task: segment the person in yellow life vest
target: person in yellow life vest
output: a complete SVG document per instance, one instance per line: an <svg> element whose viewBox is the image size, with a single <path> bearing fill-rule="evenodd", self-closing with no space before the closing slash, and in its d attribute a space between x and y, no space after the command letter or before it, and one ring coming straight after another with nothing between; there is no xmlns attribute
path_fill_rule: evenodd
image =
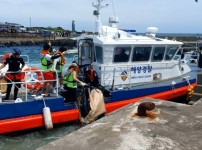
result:
<svg viewBox="0 0 202 150"><path fill-rule="evenodd" d="M58 58L60 59L56 62L56 64L55 68L58 74L58 77L60 85L61 87L63 84L63 80L62 76L63 66L65 65L66 61L65 57L63 56L65 55L60 55L62 56ZM63 47L58 48L60 49L56 51L56 56L58 54L62 54L62 53L67 51L67 48L62 46Z"/></svg>
<svg viewBox="0 0 202 150"><path fill-rule="evenodd" d="M64 75L63 80L64 89L67 90L65 100L65 102L73 102L77 101L77 93L76 95L77 87L77 83L79 83L83 86L87 85L87 84L79 80L77 77L79 69L78 65L76 63L72 63L69 67L66 74Z"/></svg>
<svg viewBox="0 0 202 150"><path fill-rule="evenodd" d="M11 55L6 58L5 57L4 63L0 66L0 70L6 66L8 63L8 71L5 75L5 77L4 77L8 84L7 86L6 93L6 98L5 96L4 100L8 100L9 98L12 86L13 83L17 82L21 82L21 72L23 68L25 65L25 63L22 57L20 57L21 53L22 52L18 49L16 47L13 51L12 55ZM17 98L18 91L21 86L21 84L19 83L14 84L15 88L14 89L14 100L18 99Z"/></svg>
<svg viewBox="0 0 202 150"><path fill-rule="evenodd" d="M54 68L53 64L53 60L58 58L62 56L63 54L64 56L64 53L60 54L52 55L54 56L50 55L49 48L50 50L50 46L49 44L45 44L43 47L43 49L40 54L41 64L41 69L43 70L43 74L44 80L47 80L44 83L42 91L43 94L44 92L45 96L49 96L48 91L49 93L50 87L51 86L53 79L54 81L54 76L53 72Z"/></svg>

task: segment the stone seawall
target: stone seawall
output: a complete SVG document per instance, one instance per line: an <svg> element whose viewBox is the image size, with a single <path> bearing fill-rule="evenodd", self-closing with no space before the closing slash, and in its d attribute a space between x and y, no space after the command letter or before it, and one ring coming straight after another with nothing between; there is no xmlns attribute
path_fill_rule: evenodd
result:
<svg viewBox="0 0 202 150"><path fill-rule="evenodd" d="M49 35L33 33L0 33L0 46L19 46L36 45L43 44L46 42L51 41L52 45L55 46L59 46L63 45L68 46L76 46L76 42L67 37L56 37L53 35ZM183 36L157 36L160 38L166 38L171 40L184 41L196 42L198 40L202 40L195 36L191 36L187 37Z"/></svg>
<svg viewBox="0 0 202 150"><path fill-rule="evenodd" d="M47 35L32 33L0 33L0 46L4 47L4 46L8 47L13 46L29 46L43 44L49 41L51 41L52 45L55 46L59 46L63 45L68 46L75 46L75 42L67 37L57 37L53 35Z"/></svg>

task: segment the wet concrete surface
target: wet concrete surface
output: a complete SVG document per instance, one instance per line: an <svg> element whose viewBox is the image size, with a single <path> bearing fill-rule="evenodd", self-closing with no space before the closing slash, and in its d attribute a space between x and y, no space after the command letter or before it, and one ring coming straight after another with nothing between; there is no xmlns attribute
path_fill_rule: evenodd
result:
<svg viewBox="0 0 202 150"><path fill-rule="evenodd" d="M103 118L88 125L68 135L67 135L60 139L52 142L42 147L38 148L38 150L85 150L152 150L201 150L202 148L202 100L200 100L193 105L188 105L165 101L147 98L143 99L143 100L133 104L131 104L112 113ZM146 101L146 102L154 102L156 106L154 110L147 112L147 117L141 117L137 116L137 108L139 104Z"/></svg>

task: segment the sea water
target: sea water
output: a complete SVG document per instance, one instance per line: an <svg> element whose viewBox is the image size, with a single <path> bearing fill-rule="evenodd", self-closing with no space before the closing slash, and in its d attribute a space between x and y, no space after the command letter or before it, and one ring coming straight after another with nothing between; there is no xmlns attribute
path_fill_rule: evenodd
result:
<svg viewBox="0 0 202 150"><path fill-rule="evenodd" d="M46 130L45 127L43 128L20 132L16 133L12 133L5 135L0 135L0 150L25 150L29 149L30 150L34 150L39 147L45 145L50 142L66 135L79 128L80 128L80 124L77 122L71 122L73 123L68 123L60 125L54 125L54 128L50 130ZM10 47L0 47L0 55L4 55L6 53L12 52L13 48L19 48L21 51L22 55L28 55L29 57L29 62L28 66L32 66L36 67L40 70L40 60L39 56L42 49L42 45L40 46L30 46ZM66 65L64 67L64 71L66 70L73 60L73 58L75 54L68 54L70 55L65 55L65 57L67 61ZM57 50L60 47L56 47L52 47Z"/></svg>
<svg viewBox="0 0 202 150"><path fill-rule="evenodd" d="M3 55L7 53L12 53L13 49L16 48L20 49L21 51L21 55L28 55L29 59L29 64L27 65L32 66L34 66L40 69L40 63L41 65L40 61L41 61L39 57L40 55L41 49L42 51L43 46L42 45L40 46L28 46L12 47L0 47L0 55ZM66 65L65 66L67 69L68 65L70 65L73 60L73 58L75 54L69 54L67 55L66 53L65 57L67 61ZM59 48L58 46L54 47L53 45L53 49L58 50ZM27 58L25 57L23 57L26 62L27 60Z"/></svg>

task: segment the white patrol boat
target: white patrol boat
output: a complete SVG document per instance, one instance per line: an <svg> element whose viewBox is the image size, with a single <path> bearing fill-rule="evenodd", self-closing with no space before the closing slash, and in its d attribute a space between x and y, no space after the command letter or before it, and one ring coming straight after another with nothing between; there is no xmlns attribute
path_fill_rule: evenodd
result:
<svg viewBox="0 0 202 150"><path fill-rule="evenodd" d="M155 27L148 27L145 35L135 35L118 28L119 18L114 16L109 18L109 26L103 26L100 19L100 10L108 5L102 5L103 0L97 0L98 3L93 5L96 9L93 13L96 18L96 31L94 35L82 35L77 38L78 44L78 65L83 66L89 64L89 67L97 72L99 79L99 84L107 90L110 91L110 102L114 101L114 105L120 105L139 100L143 97L152 97L167 100L185 95L188 89L191 85L196 86L196 73L193 73L187 63L183 63L180 59L176 59L182 50L183 43L178 41L165 39L156 37L156 32L159 30Z"/></svg>
<svg viewBox="0 0 202 150"><path fill-rule="evenodd" d="M92 4L96 9L93 13L97 19L96 20L96 33L93 35L82 35L77 38L78 42L78 57L74 57L77 62L80 66L80 70L84 72L82 75L83 81L99 88L103 91L106 109L106 113L110 112L130 103L136 102L145 97L148 97L165 100L186 96L188 90L192 89L196 84L196 76L199 70L195 64L190 66L179 58L181 47L183 43L177 41L157 38L155 35L157 31L157 28L153 27L148 28L147 32L144 36L140 35L134 35L125 31L121 30L117 27L118 21L118 17L111 17L109 20L109 26L102 26L100 19L100 10L105 7L101 4L104 0L97 0L97 5ZM78 120L79 116L86 117L83 112L88 104L84 103L83 107L76 107L75 103L64 104L64 98L57 93L51 93L49 97L44 97L44 95L38 95L38 91L42 86L44 82L42 71L34 67L28 67L22 71L22 80L24 94L19 95L20 101L13 100L8 102L2 101L2 94L0 91L0 134L24 130L46 126L47 129L53 128L54 123L55 124ZM79 99L88 103L88 97L85 88L77 89L81 91ZM0 82L0 83L1 86L7 84ZM34 94L27 91L34 91Z"/></svg>

